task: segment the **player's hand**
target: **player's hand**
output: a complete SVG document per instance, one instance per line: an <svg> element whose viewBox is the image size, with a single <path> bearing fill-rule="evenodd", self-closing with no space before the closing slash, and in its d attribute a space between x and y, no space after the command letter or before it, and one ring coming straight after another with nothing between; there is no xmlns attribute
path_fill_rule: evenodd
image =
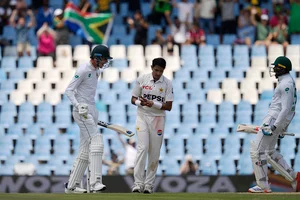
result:
<svg viewBox="0 0 300 200"><path fill-rule="evenodd" d="M140 97L141 105L143 106L152 107L153 103L153 102L141 96Z"/></svg>
<svg viewBox="0 0 300 200"><path fill-rule="evenodd" d="M271 126L268 124L264 123L261 128L263 134L267 136L271 136L274 134L272 132L277 128L273 125Z"/></svg>
<svg viewBox="0 0 300 200"><path fill-rule="evenodd" d="M79 115L80 115L86 119L87 119L88 109L88 105L84 103L79 103L77 107L78 109Z"/></svg>
<svg viewBox="0 0 300 200"><path fill-rule="evenodd" d="M279 134L278 138L281 139L283 139L285 136L283 134Z"/></svg>

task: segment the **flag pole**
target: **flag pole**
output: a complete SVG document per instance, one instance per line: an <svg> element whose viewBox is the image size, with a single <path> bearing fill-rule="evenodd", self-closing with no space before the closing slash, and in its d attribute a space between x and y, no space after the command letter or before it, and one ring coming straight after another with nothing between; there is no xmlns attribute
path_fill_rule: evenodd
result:
<svg viewBox="0 0 300 200"><path fill-rule="evenodd" d="M111 18L105 31L104 40L103 38L102 44L108 45L107 44L108 39L109 39L113 24L113 18L115 17L111 17Z"/></svg>

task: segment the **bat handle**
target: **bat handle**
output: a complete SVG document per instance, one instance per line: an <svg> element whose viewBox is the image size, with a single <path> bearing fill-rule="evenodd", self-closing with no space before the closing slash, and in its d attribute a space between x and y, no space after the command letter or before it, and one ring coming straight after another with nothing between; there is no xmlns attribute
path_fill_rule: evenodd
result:
<svg viewBox="0 0 300 200"><path fill-rule="evenodd" d="M283 135L291 136L295 136L295 134L294 133L290 133L284 132Z"/></svg>

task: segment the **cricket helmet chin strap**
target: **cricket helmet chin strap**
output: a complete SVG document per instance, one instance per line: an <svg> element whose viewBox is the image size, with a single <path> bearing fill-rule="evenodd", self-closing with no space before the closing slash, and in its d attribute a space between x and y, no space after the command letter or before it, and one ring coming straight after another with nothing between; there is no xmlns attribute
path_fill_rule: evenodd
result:
<svg viewBox="0 0 300 200"><path fill-rule="evenodd" d="M108 47L104 45L98 45L92 50L90 58L92 59L96 59L96 64L97 68L99 68L104 69L109 67L111 62L113 58L110 55ZM108 60L106 61L108 62L104 63L102 67L100 66L100 62L104 59Z"/></svg>
<svg viewBox="0 0 300 200"><path fill-rule="evenodd" d="M284 74L290 73L288 72L292 70L292 65L290 60L286 57L285 56L281 56L277 58L274 63L273 62L269 68L269 73L271 77L272 77L274 74L276 78Z"/></svg>

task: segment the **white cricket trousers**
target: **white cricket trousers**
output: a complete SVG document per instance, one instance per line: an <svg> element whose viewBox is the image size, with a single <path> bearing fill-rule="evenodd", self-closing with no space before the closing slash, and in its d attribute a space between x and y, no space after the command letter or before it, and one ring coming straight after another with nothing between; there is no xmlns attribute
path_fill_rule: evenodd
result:
<svg viewBox="0 0 300 200"><path fill-rule="evenodd" d="M68 188L72 188L76 186L79 187L82 178L87 167L89 162L90 152L90 147L91 139L98 134L100 135L97 131L98 112L95 106L96 105L88 105L88 112L87 119L86 119L80 115L79 114L77 109L73 110L73 116L75 121L79 127L80 129L80 145L77 157L73 165L72 171L69 180ZM92 175L96 173L92 172L91 173L91 178L93 178ZM100 144L102 142L102 146L103 146L103 142L101 140ZM102 155L101 158L102 160Z"/></svg>
<svg viewBox="0 0 300 200"><path fill-rule="evenodd" d="M134 176L135 184L144 185L148 185L153 186L155 179L157 169L160 155L160 149L162 144L164 132L165 120L165 116L149 116L138 113L136 121L137 135L138 140L137 147L137 153L135 161ZM148 160L146 174L145 176L145 168L147 156L148 156Z"/></svg>

